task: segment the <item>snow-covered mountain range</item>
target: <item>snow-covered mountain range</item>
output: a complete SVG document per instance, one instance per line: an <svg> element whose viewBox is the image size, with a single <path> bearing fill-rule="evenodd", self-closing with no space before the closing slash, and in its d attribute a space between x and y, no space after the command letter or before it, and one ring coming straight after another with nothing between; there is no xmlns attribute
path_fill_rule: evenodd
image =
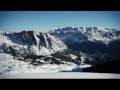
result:
<svg viewBox="0 0 120 90"><path fill-rule="evenodd" d="M57 38L56 38L48 33L37 32L33 31L22 31L20 32L1 32L0 35L0 52L3 53L5 52L8 53L25 54L23 55L28 54L43 55L49 55L58 51L64 51L62 50L67 49L67 47L62 41Z"/></svg>
<svg viewBox="0 0 120 90"><path fill-rule="evenodd" d="M107 44L108 43L113 40L120 38L120 31L119 31L115 29L102 28L98 27L67 27L63 28L57 28L59 29L49 31L49 33L56 37L61 39L63 41L69 43L73 43L75 42L80 43L84 41L93 41L91 42L97 41L101 41Z"/></svg>
<svg viewBox="0 0 120 90"><path fill-rule="evenodd" d="M102 28L98 27L67 27L63 28L57 28L59 29L49 31L49 33L57 38L58 38L64 42L70 50L71 49L77 51L81 51L85 53L97 56L100 56L104 54L108 53L108 49L109 43L111 43L113 41L120 39L120 31L115 29Z"/></svg>

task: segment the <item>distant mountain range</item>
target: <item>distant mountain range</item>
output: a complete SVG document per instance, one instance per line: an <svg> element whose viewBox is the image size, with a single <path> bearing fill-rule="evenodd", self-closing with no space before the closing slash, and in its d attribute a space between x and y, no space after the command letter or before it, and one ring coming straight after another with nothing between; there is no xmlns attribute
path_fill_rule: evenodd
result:
<svg viewBox="0 0 120 90"><path fill-rule="evenodd" d="M73 50L74 51L81 51L81 52L93 55L101 55L105 54L108 50L108 47L111 42L115 41L120 39L120 32L119 30L103 28L95 27L64 27L66 28L61 28L54 30L52 30L47 33L38 32L34 31L30 31L12 32L0 32L0 52L11 53L21 54L26 55L26 54L43 55L49 55L57 52L58 51L63 51L69 49Z"/></svg>
<svg viewBox="0 0 120 90"><path fill-rule="evenodd" d="M93 42L97 41L101 41L107 44L109 42L113 40L118 39L120 38L120 31L115 29L102 28L96 27L64 27L66 28L61 28L54 30L49 31L49 33L56 37L61 39L62 40L67 43L73 43L75 42L80 43L84 41L91 41Z"/></svg>
<svg viewBox="0 0 120 90"><path fill-rule="evenodd" d="M100 55L102 55L106 53L108 49L108 45L112 42L116 40L119 40L120 38L120 31L115 29L102 28L96 27L67 27L63 28L57 28L59 29L49 31L49 33L57 38L58 38L64 42L68 47L69 48L76 51L80 51L90 54L95 54L99 56Z"/></svg>
<svg viewBox="0 0 120 90"><path fill-rule="evenodd" d="M74 51L77 51L91 55L100 56L106 54L111 49L116 47L110 47L108 51L108 47L111 42L113 42L118 43L120 38L120 32L119 30L103 28L95 27L64 27L66 28L61 28L54 30L52 30L47 33L38 32L34 31L30 31L12 32L0 32L0 52L3 53L1 52L16 54L21 54L25 55L29 54L38 55L49 55L54 53L59 52L70 49ZM117 45L116 43L115 45Z"/></svg>

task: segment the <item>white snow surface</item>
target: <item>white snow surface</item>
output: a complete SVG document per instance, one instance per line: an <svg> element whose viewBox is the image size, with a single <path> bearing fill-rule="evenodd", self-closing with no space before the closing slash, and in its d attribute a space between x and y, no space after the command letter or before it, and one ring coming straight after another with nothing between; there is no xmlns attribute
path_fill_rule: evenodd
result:
<svg viewBox="0 0 120 90"><path fill-rule="evenodd" d="M76 59L78 57L76 55L70 54L69 55L72 59Z"/></svg>
<svg viewBox="0 0 120 90"><path fill-rule="evenodd" d="M34 66L30 64L27 62L16 60L12 58L14 57L9 54L1 53L0 54L0 73L3 74L8 74L6 75L11 74L17 74L21 73L19 74L26 73L45 73L56 72L65 71L69 71L79 66L76 65L71 63L58 65L54 64L47 64L40 66Z"/></svg>
<svg viewBox="0 0 120 90"><path fill-rule="evenodd" d="M0 75L0 79L120 79L120 74L116 74L106 73L96 73L82 72L79 73L75 72L70 73L72 72L62 72L60 73L34 73L28 74L30 73L24 74L14 74L4 75Z"/></svg>

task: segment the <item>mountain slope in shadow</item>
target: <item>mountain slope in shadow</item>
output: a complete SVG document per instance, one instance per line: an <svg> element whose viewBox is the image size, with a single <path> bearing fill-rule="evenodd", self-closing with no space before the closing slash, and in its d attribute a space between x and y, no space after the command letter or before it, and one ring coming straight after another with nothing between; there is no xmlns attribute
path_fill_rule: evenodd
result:
<svg viewBox="0 0 120 90"><path fill-rule="evenodd" d="M88 68L84 68L83 71L84 72L91 72L104 73L119 73L120 75L120 59L116 59L118 60L109 61L105 62L105 63L94 66Z"/></svg>

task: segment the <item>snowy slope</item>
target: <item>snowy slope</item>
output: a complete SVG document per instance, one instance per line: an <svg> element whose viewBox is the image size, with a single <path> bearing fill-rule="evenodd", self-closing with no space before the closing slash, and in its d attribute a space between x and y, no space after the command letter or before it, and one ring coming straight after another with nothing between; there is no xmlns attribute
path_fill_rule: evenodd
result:
<svg viewBox="0 0 120 90"><path fill-rule="evenodd" d="M15 74L30 73L44 73L42 72L46 73L53 72L70 71L75 68L78 67L78 66L72 63L69 63L69 62L66 64L56 65L58 64L47 64L40 66L35 66L31 64L28 62L17 60L13 58L14 57L9 54L4 53L0 53L0 74Z"/></svg>
<svg viewBox="0 0 120 90"><path fill-rule="evenodd" d="M67 47L61 40L60 40L54 37L48 33L37 32L33 31L22 31L20 32L1 32L0 35L0 52L10 53L14 53L12 52L19 54L28 54L43 55L49 55L58 51L62 51L68 48Z"/></svg>

